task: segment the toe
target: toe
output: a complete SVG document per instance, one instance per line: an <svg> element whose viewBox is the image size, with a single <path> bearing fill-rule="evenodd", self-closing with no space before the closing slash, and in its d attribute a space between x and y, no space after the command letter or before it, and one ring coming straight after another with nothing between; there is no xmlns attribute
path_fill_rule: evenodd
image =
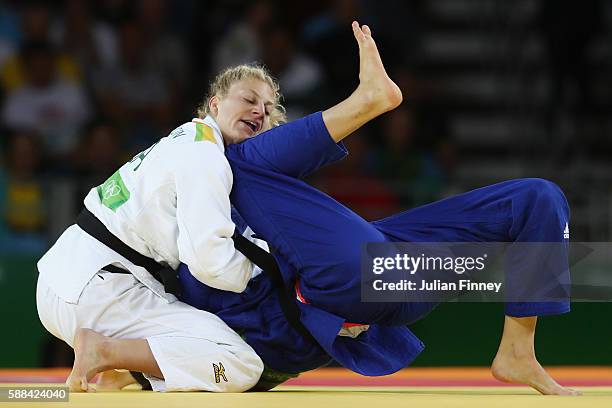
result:
<svg viewBox="0 0 612 408"><path fill-rule="evenodd" d="M89 388L89 385L87 379L84 377L82 377L81 380L81 390L87 392Z"/></svg>

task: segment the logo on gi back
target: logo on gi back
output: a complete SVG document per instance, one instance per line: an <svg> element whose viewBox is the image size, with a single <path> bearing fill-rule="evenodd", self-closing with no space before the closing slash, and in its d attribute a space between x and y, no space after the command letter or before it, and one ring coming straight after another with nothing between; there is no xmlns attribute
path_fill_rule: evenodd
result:
<svg viewBox="0 0 612 408"><path fill-rule="evenodd" d="M103 184L97 187L98 196L103 205L114 211L130 199L130 193L124 183L119 170L117 170L114 174L107 179Z"/></svg>
<svg viewBox="0 0 612 408"><path fill-rule="evenodd" d="M564 231L563 232L563 237L564 239L568 239L570 238L570 234L569 227L568 223L566 222Z"/></svg>
<svg viewBox="0 0 612 408"><path fill-rule="evenodd" d="M121 187L117 185L116 181L114 180L109 180L109 182L104 184L103 187L103 199L107 200L111 198L116 196L121 193Z"/></svg>
<svg viewBox="0 0 612 408"><path fill-rule="evenodd" d="M222 363L220 361L218 365L214 363L212 364L213 366L215 378L215 383L220 383L222 377L225 382L229 382L228 381L225 375L225 369Z"/></svg>

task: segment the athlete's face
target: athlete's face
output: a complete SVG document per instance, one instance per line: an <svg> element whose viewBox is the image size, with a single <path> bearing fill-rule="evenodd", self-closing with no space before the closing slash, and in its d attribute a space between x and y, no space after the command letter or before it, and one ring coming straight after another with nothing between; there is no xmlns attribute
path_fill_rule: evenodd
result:
<svg viewBox="0 0 612 408"><path fill-rule="evenodd" d="M274 92L268 84L258 79L246 79L233 83L225 96L213 96L209 102L211 111L220 129L226 144L239 143L262 132L270 129L270 112L274 106Z"/></svg>

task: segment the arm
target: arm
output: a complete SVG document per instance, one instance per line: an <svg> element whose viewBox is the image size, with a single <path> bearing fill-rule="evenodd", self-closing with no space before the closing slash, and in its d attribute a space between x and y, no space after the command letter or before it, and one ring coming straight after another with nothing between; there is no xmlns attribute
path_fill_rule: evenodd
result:
<svg viewBox="0 0 612 408"><path fill-rule="evenodd" d="M347 152L344 146L333 141L323 121L321 113L318 112L274 128L244 142L236 145L230 145L225 153L230 161L237 160L245 162L262 169L266 169L297 178L303 178L320 168L330 163L338 160L346 156Z"/></svg>
<svg viewBox="0 0 612 408"><path fill-rule="evenodd" d="M236 292L241 292L245 289L253 270L253 264L243 255L234 248L232 237L235 227L231 219L231 210L229 196L232 185L232 177L230 168L222 153L211 143L205 141L179 145L180 151L179 160L174 164L177 201L176 216L178 227L178 237L179 259L187 265L194 277L203 283L214 288Z"/></svg>

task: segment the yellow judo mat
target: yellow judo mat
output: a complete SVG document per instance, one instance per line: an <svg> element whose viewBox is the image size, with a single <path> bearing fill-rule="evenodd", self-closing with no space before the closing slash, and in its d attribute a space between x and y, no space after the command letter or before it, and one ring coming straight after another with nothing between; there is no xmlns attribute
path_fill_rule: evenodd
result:
<svg viewBox="0 0 612 408"><path fill-rule="evenodd" d="M209 408L254 408L258 407L307 408L334 408L341 407L362 408L419 407L467 407L472 408L505 407L520 408L537 407L558 408L571 407L612 408L612 367L588 367L554 368L548 370L563 384L582 391L584 395L576 397L542 396L527 387L507 386L497 382L490 376L487 368L410 368L390 376L375 378L360 377L346 370L337 368L316 370L303 375L289 384L268 392L235 394L193 393L158 393L142 391L132 388L117 392L84 393L70 393L69 402L0 402L0 406L19 408L49 406L84 407ZM67 370L0 370L0 387L21 386L60 386ZM482 384L477 386L448 384L465 384ZM9 384L8 379L16 380ZM385 382L393 386L384 386Z"/></svg>

